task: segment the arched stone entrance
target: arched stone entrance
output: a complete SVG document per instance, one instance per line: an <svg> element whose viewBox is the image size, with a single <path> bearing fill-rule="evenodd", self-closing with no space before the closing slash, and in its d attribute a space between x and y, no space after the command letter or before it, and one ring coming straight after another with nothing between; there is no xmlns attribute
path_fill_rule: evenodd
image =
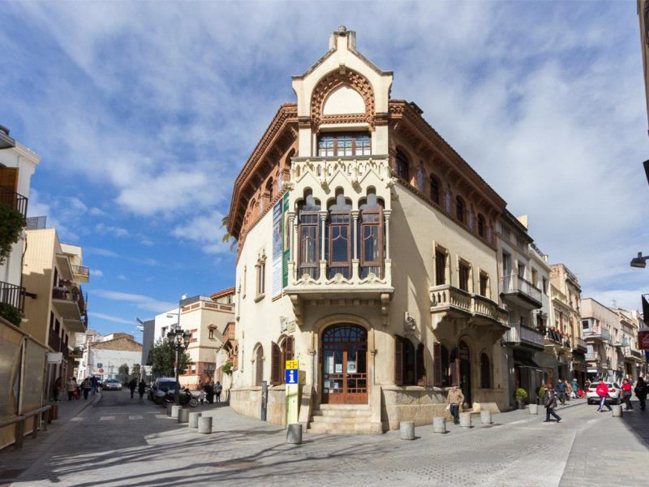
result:
<svg viewBox="0 0 649 487"><path fill-rule="evenodd" d="M462 391L465 399L465 403L470 407L472 403L471 361L470 349L464 340L462 340L456 349L454 349L451 355L451 362L453 366L452 374L459 374L458 379L452 378L452 383L457 383Z"/></svg>
<svg viewBox="0 0 649 487"><path fill-rule="evenodd" d="M358 325L352 324L338 324L327 327L322 333L321 340L322 400L322 404L368 404L368 333L366 329Z"/></svg>

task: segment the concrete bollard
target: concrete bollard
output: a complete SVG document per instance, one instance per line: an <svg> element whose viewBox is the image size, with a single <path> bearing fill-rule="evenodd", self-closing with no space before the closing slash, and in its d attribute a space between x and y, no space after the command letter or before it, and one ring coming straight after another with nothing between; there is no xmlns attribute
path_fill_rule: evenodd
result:
<svg viewBox="0 0 649 487"><path fill-rule="evenodd" d="M293 423L288 425L287 430L287 438L286 442L290 444L302 444L302 424L297 423Z"/></svg>
<svg viewBox="0 0 649 487"><path fill-rule="evenodd" d="M178 423L188 423L189 417L189 409L183 408L179 410L178 419Z"/></svg>
<svg viewBox="0 0 649 487"><path fill-rule="evenodd" d="M529 404L529 414L532 415L538 415L538 407L540 407L536 404Z"/></svg>
<svg viewBox="0 0 649 487"><path fill-rule="evenodd" d="M212 433L212 420L213 418L208 416L204 417L201 416L198 420L198 433L204 434L208 434Z"/></svg>
<svg viewBox="0 0 649 487"><path fill-rule="evenodd" d="M415 423L412 421L401 421L400 424L400 432L402 440L415 440Z"/></svg>
<svg viewBox="0 0 649 487"><path fill-rule="evenodd" d="M433 432L436 433L440 433L444 434L447 432L446 427L446 418L442 417L434 417L433 420Z"/></svg>
<svg viewBox="0 0 649 487"><path fill-rule="evenodd" d="M471 413L467 412L463 413L460 413L460 426L463 428L471 428L472 424Z"/></svg>
<svg viewBox="0 0 649 487"><path fill-rule="evenodd" d="M481 424L486 425L491 425L492 423L492 415L491 411L487 410L484 410L480 411L480 416Z"/></svg>
<svg viewBox="0 0 649 487"><path fill-rule="evenodd" d="M198 419L202 416L202 412L190 412L189 415L188 420L189 424L189 428L198 428Z"/></svg>
<svg viewBox="0 0 649 487"><path fill-rule="evenodd" d="M172 419L176 419L177 421L179 413L182 408L182 406L178 405L174 405L172 406L171 407L171 415L170 415Z"/></svg>
<svg viewBox="0 0 649 487"><path fill-rule="evenodd" d="M623 415L622 405L612 405L612 416L615 417L622 417Z"/></svg>
<svg viewBox="0 0 649 487"><path fill-rule="evenodd" d="M169 417L171 417L172 406L169 403L166 407L166 415Z"/></svg>

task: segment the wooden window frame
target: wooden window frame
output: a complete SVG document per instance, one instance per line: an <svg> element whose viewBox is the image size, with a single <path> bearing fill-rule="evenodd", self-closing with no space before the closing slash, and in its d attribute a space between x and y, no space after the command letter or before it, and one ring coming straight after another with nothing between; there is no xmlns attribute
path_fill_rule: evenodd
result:
<svg viewBox="0 0 649 487"><path fill-rule="evenodd" d="M319 277L319 267L321 239L321 230L319 211L301 211L298 216L298 278L300 278L306 273L301 271L303 269L308 270L313 272L308 272L311 277L317 280ZM307 228L311 229L315 228L315 262L304 263L304 244L305 240L303 230L303 229ZM302 217L313 217L314 222L309 221L308 223L302 222Z"/></svg>
<svg viewBox="0 0 649 487"><path fill-rule="evenodd" d="M441 203L441 181L435 176L431 174L429 188L431 201L432 201L438 205L442 204ZM436 197L434 196L436 192Z"/></svg>
<svg viewBox="0 0 649 487"><path fill-rule="evenodd" d="M372 154L372 142L371 133L364 131L352 131L348 132L323 132L318 136L316 145L318 157L340 157L363 156L368 156ZM321 142L325 137L329 137L333 138L332 155L321 155ZM338 153L340 149L344 153L345 147L339 147L339 140L345 137L351 137L351 154ZM369 141L369 154L364 150L368 147L364 144L358 145L357 142L361 137L366 137Z"/></svg>
<svg viewBox="0 0 649 487"><path fill-rule="evenodd" d="M458 288L464 292L471 293L473 289L472 276L472 269L471 264L466 261L462 259L458 259ZM463 283L463 270L466 269L466 289L463 289L462 285Z"/></svg>
<svg viewBox="0 0 649 487"><path fill-rule="evenodd" d="M410 183L410 168L411 164L409 159L403 151L398 150L395 157L395 169L398 177Z"/></svg>
<svg viewBox="0 0 649 487"><path fill-rule="evenodd" d="M464 200L460 195L456 196L456 208L455 215L458 221L459 221L463 224L466 224L466 204Z"/></svg>
<svg viewBox="0 0 649 487"><path fill-rule="evenodd" d="M477 224L476 226L479 237L486 239L487 236L486 231L486 220L482 214L478 214L477 220Z"/></svg>
<svg viewBox="0 0 649 487"><path fill-rule="evenodd" d="M479 293L481 296L489 298L490 296L490 282L489 275L486 273L481 271L479 274ZM483 287L483 283L485 283L484 290Z"/></svg>
<svg viewBox="0 0 649 487"><path fill-rule="evenodd" d="M327 270L329 279L333 278L335 274L329 274L329 271L335 268L347 268L348 275L343 277L347 279L351 278L351 258L353 234L352 233L352 218L351 211L347 210L330 210L329 213L327 243L328 249ZM347 227L347 257L346 261L333 261L333 249L334 241L333 228L343 228ZM332 217L336 216L343 216L347 217L347 223L334 223Z"/></svg>
<svg viewBox="0 0 649 487"><path fill-rule="evenodd" d="M434 267L435 285L437 286L446 285L450 284L449 265L449 260L450 258L448 250L440 246L436 245L434 247ZM444 258L444 263L442 276L443 278L443 282L440 282L440 274L439 265L438 254Z"/></svg>
<svg viewBox="0 0 649 487"><path fill-rule="evenodd" d="M357 238L358 244L360 247L360 258L361 276L363 268L372 267L379 267L379 275L376 277L383 278L384 272L384 217L382 208L379 205L379 208L375 210L362 210L359 216L359 230ZM367 260L365 253L365 239L364 230L371 227L377 228L378 238L377 247L378 245L378 260ZM367 223L363 221L363 217L365 214L378 215L378 222Z"/></svg>
<svg viewBox="0 0 649 487"><path fill-rule="evenodd" d="M257 261L256 268L257 281L256 284L256 296L255 301L259 301L265 297L265 290L266 268L266 259L264 258Z"/></svg>

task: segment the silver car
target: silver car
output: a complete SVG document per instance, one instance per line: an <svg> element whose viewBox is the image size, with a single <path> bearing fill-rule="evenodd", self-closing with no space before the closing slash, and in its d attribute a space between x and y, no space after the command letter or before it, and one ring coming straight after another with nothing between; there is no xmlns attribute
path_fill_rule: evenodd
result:
<svg viewBox="0 0 649 487"><path fill-rule="evenodd" d="M121 391L122 389L122 385L120 381L116 379L106 379L102 385L102 389L107 391L110 390L114 390Z"/></svg>

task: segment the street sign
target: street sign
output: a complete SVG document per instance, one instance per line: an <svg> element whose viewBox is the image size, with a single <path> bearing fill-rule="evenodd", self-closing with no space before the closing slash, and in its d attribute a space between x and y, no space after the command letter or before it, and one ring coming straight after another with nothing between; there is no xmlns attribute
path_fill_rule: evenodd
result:
<svg viewBox="0 0 649 487"><path fill-rule="evenodd" d="M290 370L295 370L299 369L299 361L297 360L287 360L286 363L286 368L287 370L292 369Z"/></svg>
<svg viewBox="0 0 649 487"><path fill-rule="evenodd" d="M285 381L287 385L296 384L298 384L299 375L298 370L294 369L288 369L287 367Z"/></svg>

